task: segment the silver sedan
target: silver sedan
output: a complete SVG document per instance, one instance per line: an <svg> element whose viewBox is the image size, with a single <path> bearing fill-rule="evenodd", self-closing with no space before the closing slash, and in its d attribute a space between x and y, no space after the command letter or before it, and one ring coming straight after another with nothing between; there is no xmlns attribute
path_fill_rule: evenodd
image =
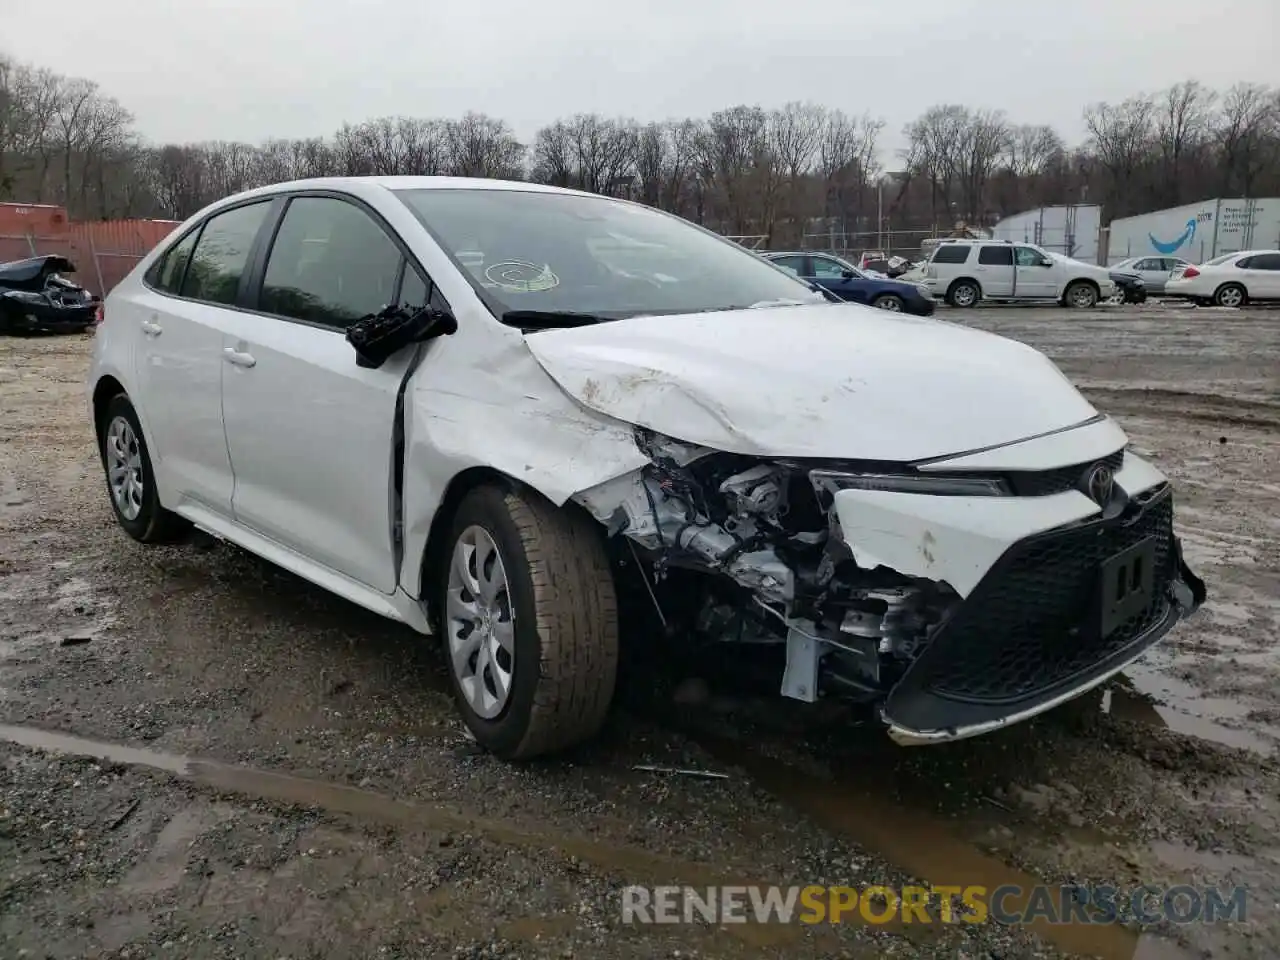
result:
<svg viewBox="0 0 1280 960"><path fill-rule="evenodd" d="M1149 294L1163 294L1166 284L1174 271L1190 265L1189 261L1177 257L1157 256L1146 256L1126 259L1110 267L1112 271L1135 274L1141 277Z"/></svg>

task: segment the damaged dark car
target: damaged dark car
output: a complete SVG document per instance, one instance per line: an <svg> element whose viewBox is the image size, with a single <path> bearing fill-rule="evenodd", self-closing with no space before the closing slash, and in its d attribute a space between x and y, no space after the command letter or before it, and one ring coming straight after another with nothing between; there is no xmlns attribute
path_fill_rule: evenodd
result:
<svg viewBox="0 0 1280 960"><path fill-rule="evenodd" d="M63 275L75 272L76 268L70 260L60 255L45 255L0 264L0 334L83 332L97 322L101 300Z"/></svg>

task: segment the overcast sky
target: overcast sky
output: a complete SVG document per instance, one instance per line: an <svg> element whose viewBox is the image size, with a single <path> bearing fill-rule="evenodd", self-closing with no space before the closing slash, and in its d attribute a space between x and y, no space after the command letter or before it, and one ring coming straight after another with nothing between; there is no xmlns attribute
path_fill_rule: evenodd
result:
<svg viewBox="0 0 1280 960"><path fill-rule="evenodd" d="M1071 142L1083 138L1082 105L1162 88L1189 76L1221 88L1242 80L1280 84L1280 4L1273 0L912 0L901 2L858 0L542 0L60 0L56 5L0 0L1 48L13 57L91 78L134 113L139 130L151 140L242 139L328 134L345 122L381 115L455 116L469 109L504 117L524 139L554 117L589 111L649 120L702 114L737 102L777 106L789 100L811 100L857 113L867 110L887 120L886 147L899 147L901 126L933 103L950 102L1005 110L1017 122L1054 123Z"/></svg>

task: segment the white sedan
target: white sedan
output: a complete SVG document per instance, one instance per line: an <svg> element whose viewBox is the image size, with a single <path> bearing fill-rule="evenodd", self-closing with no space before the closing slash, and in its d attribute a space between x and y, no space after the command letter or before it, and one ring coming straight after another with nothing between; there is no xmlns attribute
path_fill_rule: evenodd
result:
<svg viewBox="0 0 1280 960"><path fill-rule="evenodd" d="M512 760L564 749L596 733L614 696L622 624L637 642L776 643L781 694L809 702L823 695L873 702L898 743L927 743L980 734L1044 711L1102 682L1143 653L1204 600L1204 587L1182 561L1168 480L1036 350L989 333L828 300L761 257L683 220L638 204L525 183L410 177L287 182L225 198L194 215L108 295L86 390L111 505L124 532L144 544L179 538L194 524L388 618L439 637L460 714L481 745Z"/></svg>
<svg viewBox="0 0 1280 960"><path fill-rule="evenodd" d="M1239 307L1251 301L1280 300L1280 250L1253 250L1222 255L1197 266L1190 265L1175 271L1165 286L1165 293L1170 296L1183 297L1204 305Z"/></svg>

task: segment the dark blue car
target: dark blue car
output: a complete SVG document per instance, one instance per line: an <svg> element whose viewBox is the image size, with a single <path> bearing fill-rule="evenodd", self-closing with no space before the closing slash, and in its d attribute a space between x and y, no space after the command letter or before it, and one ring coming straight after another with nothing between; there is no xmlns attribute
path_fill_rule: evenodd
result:
<svg viewBox="0 0 1280 960"><path fill-rule="evenodd" d="M926 316L934 314L935 302L930 292L922 287L907 281L869 276L852 265L830 254L806 252L772 251L761 254L780 267L828 291L843 300L860 303L891 311Z"/></svg>

